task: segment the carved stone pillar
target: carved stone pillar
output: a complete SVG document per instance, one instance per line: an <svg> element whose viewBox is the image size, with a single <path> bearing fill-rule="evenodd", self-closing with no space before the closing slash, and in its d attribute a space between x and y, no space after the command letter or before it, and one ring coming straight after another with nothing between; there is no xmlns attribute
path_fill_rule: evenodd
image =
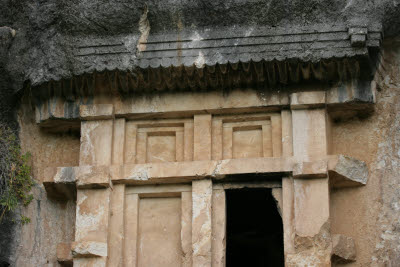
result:
<svg viewBox="0 0 400 267"><path fill-rule="evenodd" d="M286 259L286 266L330 266L331 250L332 250L330 229L329 210L329 187L327 171L327 163L325 159L328 153L327 115L324 107L320 108L319 104L325 102L324 96L324 92L308 92L300 96L293 94L291 104L292 112L293 146L293 154L298 166L295 167L293 173L293 205L288 204L288 207L293 209L293 213L286 211L286 215L292 219L290 229L285 229L285 240L287 240L287 234L291 235L291 244L287 244ZM288 194L284 190L284 198ZM288 179L285 183L291 184ZM287 203L292 199L287 198Z"/></svg>
<svg viewBox="0 0 400 267"><path fill-rule="evenodd" d="M77 197L76 218L75 241L72 245L73 261L75 267L80 266L106 266L108 254L108 241L110 205L110 178L107 166L111 165L112 153L113 127L113 109L112 105L97 105L95 106L82 106L80 111L82 120L81 128L80 168L77 177ZM91 120L94 116L97 120Z"/></svg>

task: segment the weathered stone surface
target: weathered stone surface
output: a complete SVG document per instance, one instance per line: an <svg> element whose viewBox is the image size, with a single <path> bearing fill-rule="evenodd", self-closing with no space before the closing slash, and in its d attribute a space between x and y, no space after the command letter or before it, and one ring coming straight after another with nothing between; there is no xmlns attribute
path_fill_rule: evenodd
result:
<svg viewBox="0 0 400 267"><path fill-rule="evenodd" d="M81 167L77 168L76 175L76 184L77 188L81 189L88 188L106 188L111 186L111 182L110 178L109 167L107 166L79 166Z"/></svg>
<svg viewBox="0 0 400 267"><path fill-rule="evenodd" d="M213 189L212 204L212 267L224 267L226 264L226 222L227 224L226 215L226 203L225 190L219 190Z"/></svg>
<svg viewBox="0 0 400 267"><path fill-rule="evenodd" d="M137 238L138 249L137 252L137 267L158 266L180 266L182 263L181 220L181 198L177 196L159 195L158 197L141 198L139 202L138 236L126 236L126 238L132 239Z"/></svg>
<svg viewBox="0 0 400 267"><path fill-rule="evenodd" d="M113 118L114 114L114 108L112 104L97 104L95 105L81 105L80 108L80 118L83 120L96 120L109 119Z"/></svg>
<svg viewBox="0 0 400 267"><path fill-rule="evenodd" d="M295 252L294 241L293 237L295 233L294 224L295 226L294 203L294 182L293 178L289 176L290 177L283 177L282 182L282 217L283 227L284 235L283 233L284 243L284 253L285 255L289 254L293 254Z"/></svg>
<svg viewBox="0 0 400 267"><path fill-rule="evenodd" d="M302 92L294 93L290 95L290 105L291 109L300 109L318 107L324 106L326 103L326 92L324 91L316 91L312 92Z"/></svg>
<svg viewBox="0 0 400 267"><path fill-rule="evenodd" d="M352 109L359 102L376 100L369 89L372 70L364 70L370 61L357 65L358 61L340 70L348 61L346 56L366 58L367 47L379 47L380 36L370 36L371 27L382 22L386 35L398 34L400 29L398 1L387 0L379 1L293 1L188 1L145 4L141 1L107 3L103 0L93 1L42 1L34 4L24 0L15 2L4 1L0 25L8 25L16 30L16 35L8 28L5 36L1 31L0 58L0 87L2 103L9 101L4 92L21 90L23 83L43 84L43 91L32 100L38 105L59 99L46 99L45 91L62 95L66 100L62 109L48 109L43 104L43 113L69 119L76 113L75 92L85 94L112 92L117 88L122 92L130 90L128 84L141 84L148 83L152 90L162 88L196 88L203 80L192 86L186 86L197 79L186 79L194 72L196 77L205 72L206 88L219 88L233 72L240 78L238 83L229 84L225 87L254 87L254 81L262 81L261 96L266 84L274 89L286 90L286 85L293 81L326 81L326 70L332 62L320 59L342 57L338 64L335 60L333 81L344 79L361 78L348 83L337 83L338 90L332 98L339 103L348 103ZM329 200L332 209L333 229L337 232L353 232L362 245L358 266L399 265L398 228L398 150L398 70L398 48L384 58L385 68L377 70L382 77L378 84L376 113L364 121L349 115L351 122L339 122L334 129L335 154L348 154L367 162L371 175L370 181L364 188L349 188L341 192L334 189ZM251 64L246 73L248 55L238 56L243 48L233 49L233 58L219 57L219 53L197 54L182 61L146 60L145 50L151 51L151 44L139 44L139 40L150 41L159 36L173 38L172 46L178 37L186 37L185 52L192 53L191 48L208 43L200 39L224 32L221 39L234 36L248 37L241 33L249 33L250 38L242 39L250 42L261 26L269 26L285 33L285 47L290 40L297 52L277 52L255 59L260 64ZM33 221L21 231L23 249L10 249L18 255L13 258L16 266L43 266L56 264L55 245L59 240L69 241L73 228L73 202L59 203L47 199L42 187L38 186L35 200L27 211ZM21 138L24 149L33 150L34 177L43 181L42 168L50 166L77 166L75 141L59 141L70 138L70 131L63 136L47 135L41 132L22 116L21 120ZM336 49L338 34L334 33L335 46L325 40L325 47L318 47L326 34L320 34L310 43L296 44L296 37L286 33L301 32L305 37L317 35L314 30L330 32L334 30L338 21L341 29L353 28L340 41L344 46ZM154 88L159 80L152 76L165 77L157 62L162 62L164 67L195 62L197 67L204 67L211 59L224 63L217 67L209 66L199 69L193 67L173 68L171 77L176 77L168 84L168 78ZM108 165L112 160L93 150L84 151L91 145L82 147L82 152L96 157L82 161L82 165ZM303 192L321 189L296 180L297 202L304 201L304 212L315 203L314 198L299 200ZM293 264L316 265L325 262L308 251L299 253ZM110 75L98 71L116 69L127 70L140 65L154 67L151 72L141 71ZM75 266L105 266L104 258L77 259ZM170 116L155 105L147 107L152 116ZM257 68L261 66L271 67L273 79L265 79L268 70L257 76ZM309 148L319 144L319 136L312 136L303 146ZM302 238L296 237L296 248L303 248L300 244L309 244ZM100 79L109 79L113 87L102 87ZM3 117L14 117L8 111L3 113L3 105L0 105ZM295 144L301 139L302 131L294 136ZM98 102L111 101L106 93ZM198 101L196 112L203 109L201 102L208 101ZM270 40L262 45L268 48L274 46ZM288 58L294 59L295 65L282 61ZM28 95L39 89L27 87ZM211 35L203 35L206 28L211 28ZM264 57L275 63L265 65ZM315 254L328 251L323 246ZM76 74L91 73L76 79ZM319 240L311 240L314 249ZM308 83L303 89L314 90ZM245 81L249 77L258 77L250 82ZM138 44L142 54L136 55ZM43 83L53 79L61 82ZM104 150L112 151L111 147L105 146ZM170 36L166 36L165 28L169 30ZM232 106L226 105L225 113ZM183 114L176 111L174 116ZM367 44L373 40L377 44ZM139 116L146 113L135 112ZM95 101L89 97L88 102ZM326 193L325 184L322 191Z"/></svg>
<svg viewBox="0 0 400 267"><path fill-rule="evenodd" d="M193 253L192 259L193 267L211 266L212 262L212 193L212 181L208 179L205 180L193 181L192 186L192 192L193 206L192 210L193 214L192 221L192 245Z"/></svg>
<svg viewBox="0 0 400 267"><path fill-rule="evenodd" d="M354 261L356 260L356 249L354 240L350 237L338 234L336 234L332 236L332 260L335 262L340 263L344 263Z"/></svg>
<svg viewBox="0 0 400 267"><path fill-rule="evenodd" d="M317 160L319 161L309 162L302 162L294 164L293 171L293 178L323 178L327 177L328 171L328 165L327 160Z"/></svg>
<svg viewBox="0 0 400 267"><path fill-rule="evenodd" d="M138 256L136 252L138 251L138 239L137 241L138 233L138 227L139 205L140 200L139 198L139 194L135 193L136 194L130 194L128 192L125 196L125 204L126 202L125 215L124 232L126 237L132 237L130 238L124 238L124 242L123 246L124 252L123 251L124 259L123 266L131 266L136 267L138 260Z"/></svg>
<svg viewBox="0 0 400 267"><path fill-rule="evenodd" d="M57 246L57 261L60 263L65 265L68 264L72 265L72 255L71 248L72 244L70 243L59 243Z"/></svg>
<svg viewBox="0 0 400 267"><path fill-rule="evenodd" d="M115 115L133 118L142 118L144 112L147 118L156 117L162 112L168 112L178 117L183 115L187 116L206 112L210 113L229 114L232 108L245 112L251 109L275 110L278 106L286 108L290 103L288 95L297 95L299 101L308 101L308 106L322 106L326 104L331 114L336 118L351 118L356 115L367 115L372 113L375 100L376 87L373 82L353 80L333 86L321 85L319 89L324 91L313 91L311 95L316 94L326 94L326 100L321 104L322 98L307 99L305 92L291 93L287 91L258 91L246 89L231 89L228 95L218 91L196 92L181 92L177 94L173 92L164 92L162 98L154 94L150 98L145 95L128 95L123 97L119 95L111 96L106 103L114 103ZM48 131L57 132L64 132L69 129L79 131L79 109L82 103L91 102L102 102L101 96L94 95L90 97L90 101L85 96L77 96L73 103L59 96L51 96L48 101L37 103L35 107L36 117L36 122ZM112 85L102 85L107 88Z"/></svg>
<svg viewBox="0 0 400 267"><path fill-rule="evenodd" d="M317 234L313 236L304 236L297 234L293 237L294 243L295 253L290 253L286 254L285 265L290 267L305 266L317 266L326 267L331 266L331 249L332 251L331 243L330 222L325 222L319 230Z"/></svg>
<svg viewBox="0 0 400 267"><path fill-rule="evenodd" d="M125 201L125 185L114 185L111 197L111 206L110 208L111 212L109 226L109 247L111 248L108 252L108 257L107 262L108 266L112 266L119 267L123 266L123 246L125 233L124 230Z"/></svg>
<svg viewBox="0 0 400 267"><path fill-rule="evenodd" d="M125 193L124 235L123 239L124 245L124 251L123 255L124 261L123 265L136 266L191 266L192 244L192 198L191 185L186 184L184 185L157 185L135 186L127 186ZM116 185L117 188L122 185Z"/></svg>
<svg viewBox="0 0 400 267"><path fill-rule="evenodd" d="M367 166L365 162L347 156L340 155L333 157L329 160L329 177L334 187L336 188L353 186L364 185L368 182L368 174L369 174Z"/></svg>
<svg viewBox="0 0 400 267"><path fill-rule="evenodd" d="M82 257L106 257L108 253L107 252L107 243L102 242L88 241L82 241L78 242L73 242L71 248L73 257L75 258Z"/></svg>
<svg viewBox="0 0 400 267"><path fill-rule="evenodd" d="M211 114L203 114L201 115L195 115L194 118L194 160L198 161L199 160L211 160L211 126L212 118Z"/></svg>
<svg viewBox="0 0 400 267"><path fill-rule="evenodd" d="M46 190L47 194L50 198L59 199L75 199L76 195L76 185L75 187L76 179L76 175L77 167L51 167L44 170L44 177L43 184Z"/></svg>
<svg viewBox="0 0 400 267"><path fill-rule="evenodd" d="M330 224L330 212L329 189L328 178L320 178L318 179L294 179L293 183L294 213L294 224L293 233L291 233L291 228L287 228L294 239L294 254L286 254L285 262L287 266L330 266L331 243ZM320 108L316 109L300 109L292 110L293 132L293 154L297 161L304 162L310 162L317 161L327 156L328 152L328 136L326 116L326 110ZM319 173L322 165L326 174L326 161L323 165L317 164ZM305 168L314 170L314 168Z"/></svg>
<svg viewBox="0 0 400 267"><path fill-rule="evenodd" d="M398 142L397 137L398 113L398 74L398 57L396 53L385 57L385 62L392 62L378 75L384 75L378 84L376 113L367 118L353 118L349 121L334 121L332 128L332 154L344 154L361 159L368 164L370 178L368 184L362 187L330 190L329 198L331 225L331 232L354 237L357 241L357 261L348 266L381 266L388 265L397 266L398 258L398 233L397 229L398 201ZM48 200L42 188L36 195L39 200L33 202L28 212L33 218L31 224L25 226L21 234L28 242L22 245L24 249L16 250L18 254L17 266L34 265L40 266L57 262L55 244L62 240L66 242L71 239L64 232L73 230L73 223L68 222L74 217L71 209L74 205L73 201L68 202L64 211L65 204ZM76 166L78 160L76 156L79 152L79 137L72 137L68 135L50 135L38 130L31 120L24 118L23 123L22 139L26 148L32 147L35 156L33 161L35 177L43 181L43 168L49 166ZM327 250L324 244L328 243L329 231L322 229L313 237L285 230L285 235L293 233L294 248L299 251L288 256L293 265L301 263L307 266L325 263ZM307 192L317 192L318 199L323 199L328 194L324 183L322 187L313 187L294 179L297 184L295 199L288 198L284 207L301 203L306 207L314 208L317 203ZM242 163L250 168L240 166L228 169L247 171L254 167L267 170L271 167L268 162L281 162L282 159L275 159L271 161L260 159L257 164L251 165L250 161L229 161L233 164ZM302 131L293 134L295 142L302 140L302 145L311 148L319 144L319 135L305 140L297 137L310 132ZM103 258L99 257L95 259L81 258L74 263L78 266L88 264L104 266ZM311 150L313 159L302 160L301 162L312 162L317 159L321 159L316 150ZM290 153L290 142L286 142L283 148L283 154L286 158ZM290 139L287 122L282 119L282 124L287 128L281 138ZM318 220L325 214L324 209L320 213L316 212L310 216ZM304 229L308 231L307 221L305 216L300 218L300 224L307 225ZM294 117L294 124L298 126L305 121L297 122L298 117ZM287 165L288 172L292 171L293 161ZM187 165L170 165L170 167L184 167ZM157 107L152 107L154 116L157 112ZM291 190L285 185L285 195ZM299 150L295 143L294 152ZM49 248L42 251L38 249L43 247ZM49 237L48 232L56 233ZM123 167L116 166L117 171ZM114 174L120 178L124 175ZM322 125L315 124L317 129ZM216 170L213 165L210 170ZM93 211L97 209L93 204ZM40 211L36 217L36 210ZM307 208L302 209L307 213ZM329 163L333 157L329 157ZM168 175L174 175L171 171ZM306 121L307 125L312 122ZM161 114L167 116L172 114ZM171 177L169 181L174 181Z"/></svg>
<svg viewBox="0 0 400 267"><path fill-rule="evenodd" d="M107 243L108 239L109 211L110 213L110 188L105 189L80 189L77 194L76 213L75 236L75 242L88 241L94 241L102 243Z"/></svg>
<svg viewBox="0 0 400 267"><path fill-rule="evenodd" d="M112 152L113 120L100 120L98 121L82 121L81 128L81 141L79 166L88 165L107 166L111 164Z"/></svg>
<svg viewBox="0 0 400 267"><path fill-rule="evenodd" d="M282 188L273 188L271 192L273 197L274 197L277 207L277 209L281 217L282 217L283 203L283 193Z"/></svg>
<svg viewBox="0 0 400 267"><path fill-rule="evenodd" d="M247 159L233 159L217 161L204 161L182 162L176 162L149 164L144 164L126 165L122 166L122 173L118 176L118 168L112 168L116 171L112 182L121 183L135 184L156 183L162 183L163 181L170 181L181 182L193 180L205 177L210 177L218 179L222 179L230 174L243 174L267 172L274 173L286 173L292 171L293 167L293 158L251 158Z"/></svg>
<svg viewBox="0 0 400 267"><path fill-rule="evenodd" d="M393 1L386 0L363 5L358 2L324 1L315 5L311 11L312 1L289 1L285 3L275 0L266 2L262 1L234 1L195 3L190 2L146 3L139 1L124 3L109 3L101 0L91 3L64 3L52 2L32 7L23 2L10 6L5 4L7 8L1 21L3 25L21 29L16 33L17 44L10 48L8 70L19 70L25 66L30 69L24 75L20 70L12 76L18 82L15 86L21 88L22 81L30 79L36 84L52 79L56 80L85 72L101 71L105 69L128 69L133 65L141 66L136 62L141 53L136 54L139 40L143 41L141 30L146 29L150 31L147 40L151 40L152 36L186 34L194 44L198 44L210 35L199 35L206 29L213 29L214 35L228 37L245 36L246 31L250 36L261 26L284 32L293 31L312 33L314 29L308 25L319 24L315 29L329 31L340 25L346 35L348 26L352 24L375 25L383 22L384 28L392 34L399 31L396 29L398 12ZM316 56L308 53L308 49L290 50L292 57L302 55L304 59L326 58L335 56L335 51L328 53L323 49L321 55ZM202 62L196 52L186 64L191 65L195 62ZM224 57L225 61L237 62L239 58ZM206 58L219 58L213 54ZM293 41L294 37L288 36L288 41ZM41 12L42 16L34 16L37 12ZM111 14L119 14L118 19ZM333 47L327 44L328 51ZM13 60L19 56L21 61ZM142 28L147 23L151 26ZM250 57L243 52L243 57ZM14 9L19 11L16 16ZM234 47L236 52L241 50ZM19 8L26 5L25 9ZM111 43L115 46L110 48Z"/></svg>
<svg viewBox="0 0 400 267"><path fill-rule="evenodd" d="M189 192L182 192L181 197L182 204L181 215L181 232L182 254L182 267L192 267L192 191Z"/></svg>

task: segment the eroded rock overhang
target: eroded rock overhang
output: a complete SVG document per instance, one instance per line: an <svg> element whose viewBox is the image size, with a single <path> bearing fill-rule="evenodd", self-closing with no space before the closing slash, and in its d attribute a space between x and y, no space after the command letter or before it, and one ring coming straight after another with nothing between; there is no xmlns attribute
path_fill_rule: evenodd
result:
<svg viewBox="0 0 400 267"><path fill-rule="evenodd" d="M373 58L375 48L379 47L382 32L390 36L398 34L400 10L397 1L386 0L370 2L358 1L271 0L217 1L145 1L139 0L110 2L105 0L87 1L63 1L49 0L34 4L26 0L15 3L3 3L4 12L0 20L0 26L7 26L11 33L2 37L2 65L14 91L20 91L23 83L28 82L35 86L51 81L56 81L95 72L110 71L139 72L147 79L147 68L189 68L189 74L196 72L190 69L211 67L210 73L214 73L213 66L222 66L221 73L227 69L244 68L251 62L290 62L292 69L296 61L314 63L346 58ZM268 77L268 84L274 84L276 79L284 83L297 80L299 76L279 74L279 77ZM173 88L175 84L146 83L138 83L139 88ZM208 87L209 83L185 82L176 87ZM316 74L316 79L322 79L321 74ZM175 77L181 77L179 69ZM233 84L217 84L228 87ZM280 66L279 73L286 70ZM245 64L241 68L234 64ZM266 78L256 78L262 81Z"/></svg>
<svg viewBox="0 0 400 267"><path fill-rule="evenodd" d="M54 80L37 85L32 89L33 100L37 108L37 122L45 126L49 120L58 119L75 120L79 118L79 106L83 104L94 104L94 96L103 95L117 96L123 101L141 95L153 96L159 93L174 92L200 92L221 91L225 94L235 90L254 89L263 103L255 104L261 107L289 106L289 95L295 92L312 89L325 91L326 95L318 103L336 109L347 108L351 104L353 110L369 111L374 101L374 90L372 82L376 67L379 61L379 53L382 40L382 32L379 24L372 27L361 26L353 27L340 26L322 27L315 26L302 29L266 28L236 29L232 31L207 30L182 32L174 34L149 34L144 38L140 37L133 46L127 37L115 38L100 38L87 37L85 43L75 42L73 48L76 65L90 65L90 71L84 72L59 80ZM130 62L126 67L109 69L105 66L120 66L120 62ZM125 115L129 113L122 107L115 113ZM119 107L131 104L122 103Z"/></svg>
<svg viewBox="0 0 400 267"><path fill-rule="evenodd" d="M112 4L99 0L89 4L85 2L54 3L46 7L46 11L41 18L34 17L29 24L21 14L14 17L19 28L10 23L6 46L7 54L5 68L16 91L21 89L23 80L32 93L32 99L39 111L37 122L42 123L50 119L76 120L79 116L79 104L93 104L94 95L109 94L126 99L134 95L152 95L165 92L189 92L220 91L227 92L239 89L255 89L263 99L271 99L278 95L279 102L267 101L269 106L280 106L289 105L288 94L310 88L327 91L326 104L333 109L347 109L370 110L374 100L373 78L378 64L383 33L396 34L390 26L396 24L396 11L388 1L365 5L362 9L357 1L324 1L317 3L310 1L190 1L156 3L143 1L120 1ZM45 7L28 5L28 12L38 11Z"/></svg>
<svg viewBox="0 0 400 267"><path fill-rule="evenodd" d="M208 91L222 91L227 92L238 89L254 89L266 99L278 94L279 102L267 104L273 106L284 106L289 104L289 94L306 86L327 91L326 104L332 107L338 107L352 103L354 109L371 109L367 106L374 103L374 89L371 84L379 58L379 53L383 35L381 24L352 26L340 25L316 25L291 29L274 27L228 27L224 29L184 30L174 33L161 33L151 34L150 24L145 15L140 21L141 36L97 37L89 36L76 38L71 45L73 66L88 66L86 70L77 71L73 76L33 85L33 99L38 111L37 122L42 123L50 119L60 118L71 120L79 118L79 105L93 103L93 96L101 94L118 95L125 98L140 94L151 95L157 93L183 91L201 92Z"/></svg>

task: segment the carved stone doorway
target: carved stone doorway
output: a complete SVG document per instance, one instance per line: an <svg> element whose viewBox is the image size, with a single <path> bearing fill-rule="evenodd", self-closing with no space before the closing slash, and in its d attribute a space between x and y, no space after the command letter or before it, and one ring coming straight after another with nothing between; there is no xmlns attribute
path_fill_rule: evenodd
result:
<svg viewBox="0 0 400 267"><path fill-rule="evenodd" d="M272 194L272 189L268 188L244 188L242 189L236 189L226 190L226 200L227 220L226 229L227 233L226 256L227 266L233 267L238 266L264 266L278 267L284 265L283 232L283 223L277 207L276 202Z"/></svg>

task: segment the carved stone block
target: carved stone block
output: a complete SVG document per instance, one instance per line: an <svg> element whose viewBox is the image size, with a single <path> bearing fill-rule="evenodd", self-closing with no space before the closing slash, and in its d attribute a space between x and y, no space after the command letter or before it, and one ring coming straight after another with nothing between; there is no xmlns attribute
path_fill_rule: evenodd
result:
<svg viewBox="0 0 400 267"><path fill-rule="evenodd" d="M306 162L301 162L294 165L293 170L293 178L323 178L327 177L328 170L327 167L327 161L325 160L318 160L320 161Z"/></svg>

